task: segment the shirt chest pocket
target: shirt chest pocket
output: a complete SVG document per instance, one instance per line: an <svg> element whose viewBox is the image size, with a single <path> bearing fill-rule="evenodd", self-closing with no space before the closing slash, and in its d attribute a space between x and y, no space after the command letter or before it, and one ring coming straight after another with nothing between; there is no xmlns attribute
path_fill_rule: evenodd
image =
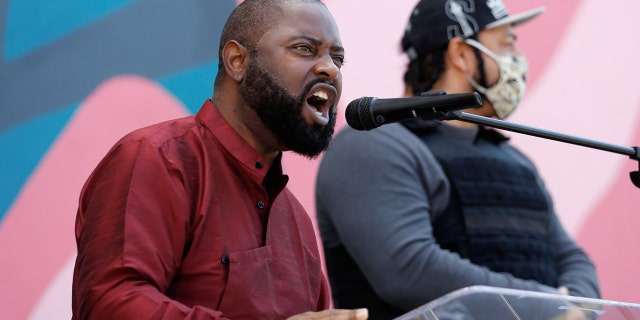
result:
<svg viewBox="0 0 640 320"><path fill-rule="evenodd" d="M234 319L273 319L282 318L296 313L300 310L307 311L313 307L311 302L309 285L301 271L296 259L288 259L287 255L279 254L277 248L271 245L254 249L229 253L227 256L228 278L219 308L226 317Z"/></svg>

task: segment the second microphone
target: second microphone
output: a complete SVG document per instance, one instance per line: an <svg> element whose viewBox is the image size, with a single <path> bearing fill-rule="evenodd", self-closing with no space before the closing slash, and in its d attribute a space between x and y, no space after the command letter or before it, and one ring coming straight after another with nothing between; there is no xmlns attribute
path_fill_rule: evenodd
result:
<svg viewBox="0 0 640 320"><path fill-rule="evenodd" d="M349 103L346 109L345 116L348 125L357 130L370 130L385 124L416 118L431 119L436 119L445 117L448 112L482 106L482 99L479 93L475 93L427 95L405 98L399 98L379 99L375 97L362 97Z"/></svg>

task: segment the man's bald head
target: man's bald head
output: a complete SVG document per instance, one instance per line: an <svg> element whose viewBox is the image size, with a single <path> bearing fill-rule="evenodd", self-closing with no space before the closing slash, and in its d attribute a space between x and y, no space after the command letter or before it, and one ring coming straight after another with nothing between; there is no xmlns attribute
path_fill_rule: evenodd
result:
<svg viewBox="0 0 640 320"><path fill-rule="evenodd" d="M225 45L228 41L235 40L252 51L264 33L272 28L279 22L283 15L282 6L287 4L306 3L318 3L324 5L320 0L246 0L236 7L229 17L222 31L219 47L219 59L218 70L219 74L225 74L222 56L222 51Z"/></svg>

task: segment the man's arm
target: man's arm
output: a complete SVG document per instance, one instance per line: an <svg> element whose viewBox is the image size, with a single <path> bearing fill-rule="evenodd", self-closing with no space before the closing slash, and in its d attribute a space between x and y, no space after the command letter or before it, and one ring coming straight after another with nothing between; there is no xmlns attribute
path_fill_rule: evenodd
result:
<svg viewBox="0 0 640 320"><path fill-rule="evenodd" d="M179 175L171 174L163 158L153 146L143 142L121 145L111 150L92 175L82 193L76 228L78 255L74 274L73 295L73 313L75 319L127 319L150 318L221 319L222 313L202 307L189 307L164 295L180 265L189 226L189 204L186 193L180 187Z"/></svg>
<svg viewBox="0 0 640 320"><path fill-rule="evenodd" d="M557 216L554 215L550 227L551 241L556 253L556 260L558 264L559 275L558 280L559 285L567 288L570 295L592 298L600 298L599 283L594 265L587 255L564 230Z"/></svg>

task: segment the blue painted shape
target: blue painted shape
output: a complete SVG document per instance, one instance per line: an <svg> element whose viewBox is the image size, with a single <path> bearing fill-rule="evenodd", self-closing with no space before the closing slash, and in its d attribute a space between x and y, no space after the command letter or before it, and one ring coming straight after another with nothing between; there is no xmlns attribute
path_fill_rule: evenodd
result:
<svg viewBox="0 0 640 320"><path fill-rule="evenodd" d="M53 113L43 115L22 124L0 134L0 167L3 171L0 175L0 225L4 219L10 207L28 179L43 157L67 123L80 104L75 105L61 109Z"/></svg>
<svg viewBox="0 0 640 320"><path fill-rule="evenodd" d="M180 100L181 100L190 113L195 114L199 109L206 98L211 98L213 90L213 85L218 69L216 60L210 64L202 65L195 67L159 80L159 83L174 94Z"/></svg>
<svg viewBox="0 0 640 320"><path fill-rule="evenodd" d="M61 38L128 5L138 0L101 0L97 1L79 0L12 0L8 2L7 18L4 39L3 55L6 61L13 61Z"/></svg>

